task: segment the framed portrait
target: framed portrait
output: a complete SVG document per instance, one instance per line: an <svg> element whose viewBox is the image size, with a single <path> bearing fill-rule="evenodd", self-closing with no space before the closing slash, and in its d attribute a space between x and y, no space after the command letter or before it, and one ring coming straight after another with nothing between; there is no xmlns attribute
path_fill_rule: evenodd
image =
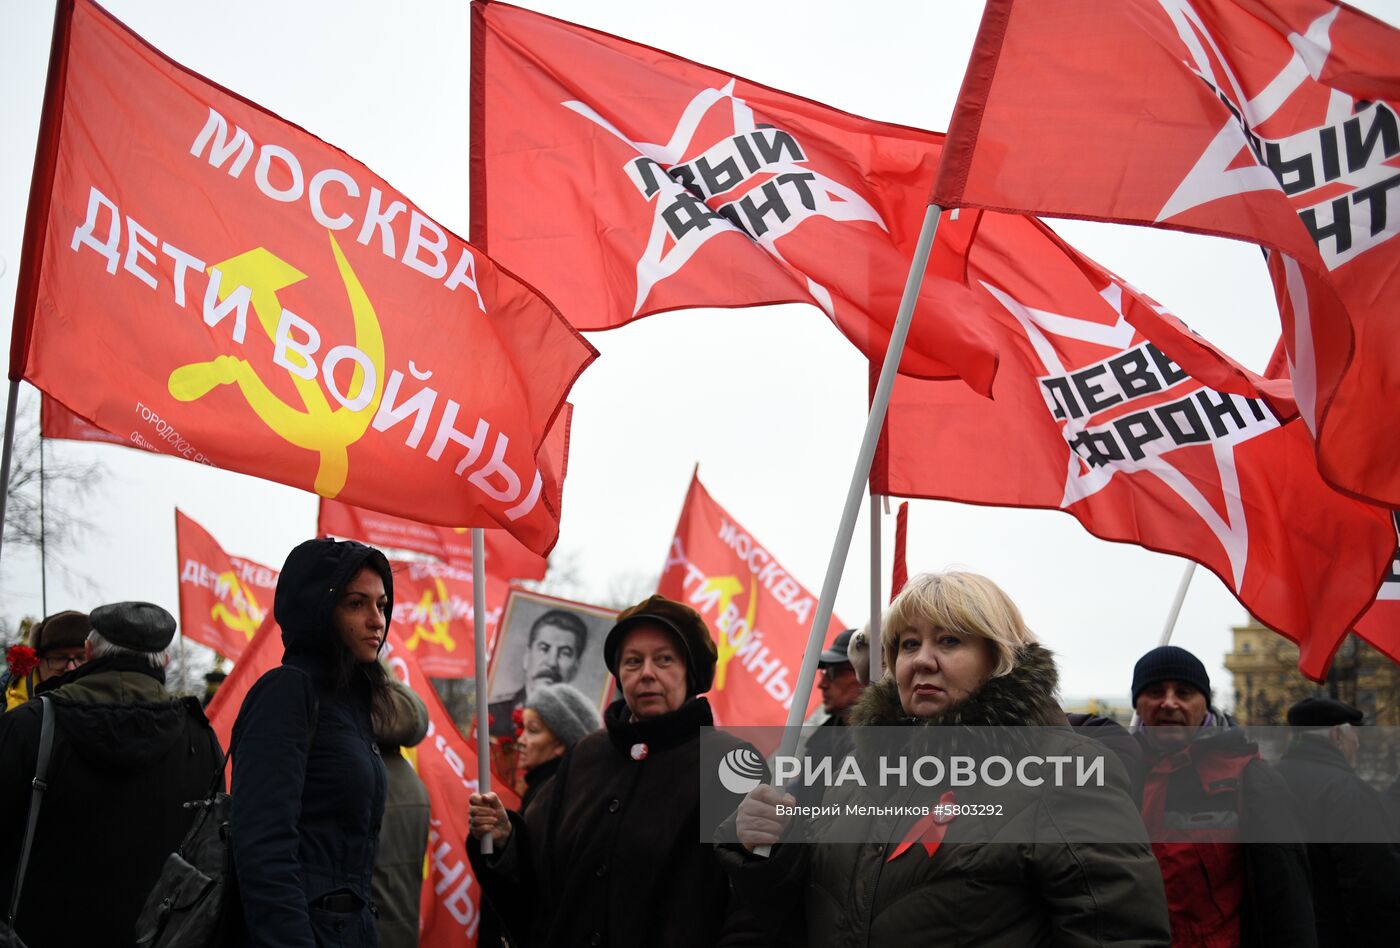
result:
<svg viewBox="0 0 1400 948"><path fill-rule="evenodd" d="M613 681L604 663L603 646L606 635L613 625L619 611L511 587L487 670L492 737L514 737L513 710L520 708L535 688L557 683L569 683L593 701L601 714L611 697Z"/></svg>

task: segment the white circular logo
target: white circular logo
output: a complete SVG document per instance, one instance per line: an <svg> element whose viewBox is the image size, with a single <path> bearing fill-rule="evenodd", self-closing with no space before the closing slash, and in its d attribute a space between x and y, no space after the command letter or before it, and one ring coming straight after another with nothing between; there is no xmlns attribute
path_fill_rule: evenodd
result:
<svg viewBox="0 0 1400 948"><path fill-rule="evenodd" d="M720 761L718 771L720 782L727 791L738 795L744 795L758 787L763 781L766 771L763 758L750 748L744 747L731 750Z"/></svg>

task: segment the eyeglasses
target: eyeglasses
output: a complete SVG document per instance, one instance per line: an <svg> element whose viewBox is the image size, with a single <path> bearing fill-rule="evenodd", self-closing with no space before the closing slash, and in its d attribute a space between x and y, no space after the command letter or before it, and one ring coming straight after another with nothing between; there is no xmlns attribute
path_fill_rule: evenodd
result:
<svg viewBox="0 0 1400 948"><path fill-rule="evenodd" d="M854 667L848 663L841 663L831 666L820 666L818 670L819 676L824 676L827 680L835 681L844 676L847 672L854 673Z"/></svg>
<svg viewBox="0 0 1400 948"><path fill-rule="evenodd" d="M56 672L61 672L66 670L70 667L78 667L82 665L85 658L81 655L72 655L70 656L46 656L41 659L49 671Z"/></svg>

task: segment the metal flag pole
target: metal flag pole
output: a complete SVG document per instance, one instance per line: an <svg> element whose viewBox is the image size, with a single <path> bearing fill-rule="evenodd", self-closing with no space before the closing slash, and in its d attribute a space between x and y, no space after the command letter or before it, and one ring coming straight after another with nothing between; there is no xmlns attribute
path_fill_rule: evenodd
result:
<svg viewBox="0 0 1400 948"><path fill-rule="evenodd" d="M49 615L47 605L46 558L45 492L46 485L45 470L45 439L41 433L39 439L39 535L41 578L41 614L45 616Z"/></svg>
<svg viewBox="0 0 1400 948"><path fill-rule="evenodd" d="M3 437L3 450L0 454L0 556L3 556L3 527L5 522L8 497L18 394L19 379L10 379Z"/></svg>
<svg viewBox="0 0 1400 948"><path fill-rule="evenodd" d="M881 558L882 551L881 528L881 498L873 493L870 496L870 610L866 637L869 650L869 681L873 683L879 680L881 673L880 665L881 659L880 649L875 646L880 637L880 622L882 606L882 591Z"/></svg>
<svg viewBox="0 0 1400 948"><path fill-rule="evenodd" d="M822 587L788 714L778 754L785 757L793 756L800 733L800 726L813 685L823 638L829 625L855 525L901 358L942 211L940 205L930 204L926 211L868 417ZM767 856L772 847L760 846L754 850L756 855Z"/></svg>
<svg viewBox="0 0 1400 948"><path fill-rule="evenodd" d="M490 750L486 673L486 631L484 530L475 526L471 531L472 543L473 601L473 634L475 654L476 722L479 794L491 793ZM482 854L489 855L494 852L492 835L488 833L479 839Z"/></svg>
<svg viewBox="0 0 1400 948"><path fill-rule="evenodd" d="M1159 642L1159 646L1164 646L1170 644L1174 629L1183 605L1185 597L1197 566L1196 561L1188 561L1182 576Z"/></svg>
<svg viewBox="0 0 1400 948"><path fill-rule="evenodd" d="M1189 587L1197 565L1196 561L1188 561L1179 583L1178 588L1168 614L1159 642L1159 647L1169 645ZM1141 720L1135 707L1130 720L1130 729L1134 730L1140 726Z"/></svg>

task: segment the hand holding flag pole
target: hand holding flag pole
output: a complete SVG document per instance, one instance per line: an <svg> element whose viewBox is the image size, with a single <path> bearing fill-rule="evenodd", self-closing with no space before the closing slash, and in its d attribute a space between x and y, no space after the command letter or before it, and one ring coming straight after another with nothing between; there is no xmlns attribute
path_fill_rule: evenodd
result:
<svg viewBox="0 0 1400 948"><path fill-rule="evenodd" d="M484 532L482 528L474 527L472 531L473 607L473 637L475 653L476 724L479 794L491 793L490 753L486 672L486 629ZM487 833L480 838L480 852L490 856L494 851L492 834Z"/></svg>
<svg viewBox="0 0 1400 948"><path fill-rule="evenodd" d="M878 441L942 211L940 205L930 204L927 208L907 278L896 319L871 405L842 515L834 542L793 695L779 752L780 756L792 756L795 751L801 723L813 685L824 637L834 610L834 604ZM770 846L759 846L753 852L766 858L771 852Z"/></svg>

